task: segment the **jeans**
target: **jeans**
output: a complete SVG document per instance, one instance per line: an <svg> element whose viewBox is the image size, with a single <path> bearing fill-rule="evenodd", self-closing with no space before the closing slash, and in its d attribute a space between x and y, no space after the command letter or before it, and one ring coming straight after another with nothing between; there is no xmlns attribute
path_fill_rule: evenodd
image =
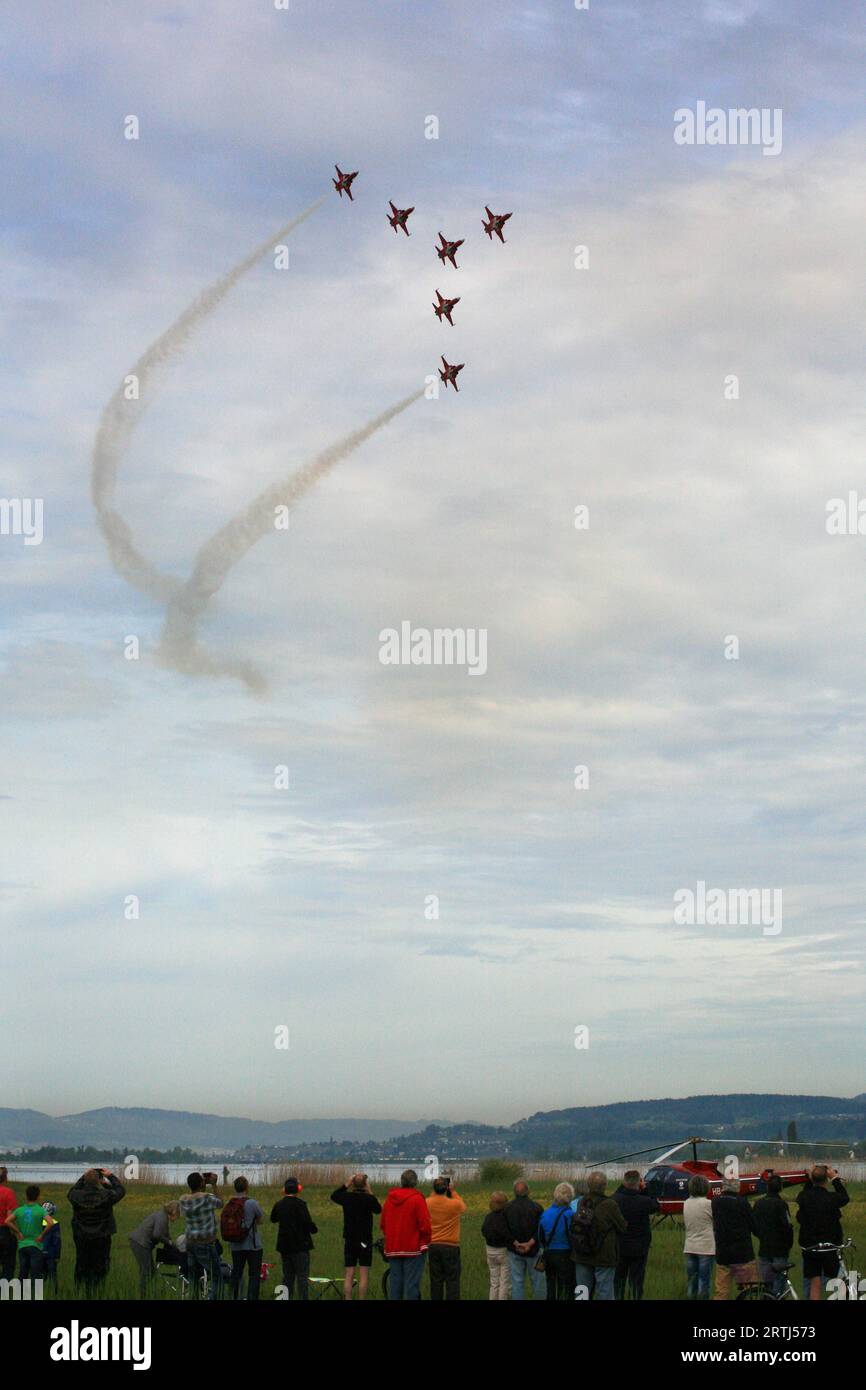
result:
<svg viewBox="0 0 866 1390"><path fill-rule="evenodd" d="M715 1259L714 1255L705 1254L687 1253L685 1257L686 1261L687 1281L687 1299L709 1300L713 1266Z"/></svg>
<svg viewBox="0 0 866 1390"><path fill-rule="evenodd" d="M418 1301L421 1297L421 1281L426 1258L426 1251L414 1256L393 1256L390 1261L389 1298L393 1301Z"/></svg>
<svg viewBox="0 0 866 1390"><path fill-rule="evenodd" d="M616 1269L612 1266L594 1266L578 1263L574 1269L574 1290L576 1299L584 1299L593 1298L597 1301L613 1301L615 1297L615 1281Z"/></svg>
<svg viewBox="0 0 866 1390"><path fill-rule="evenodd" d="M490 1280L489 1301L505 1301L511 1298L511 1272L508 1249L486 1246L486 1255Z"/></svg>
<svg viewBox="0 0 866 1390"><path fill-rule="evenodd" d="M627 1286L632 1300L639 1300L643 1298L644 1283L648 1254L640 1255L620 1255L615 1273L614 1290L616 1300L625 1300Z"/></svg>
<svg viewBox="0 0 866 1390"><path fill-rule="evenodd" d="M243 1277L244 1269L248 1267L247 1290L247 1301L254 1301L259 1299L261 1286L261 1268L263 1253L262 1249L232 1250L232 1262L231 1295L233 1300L239 1300Z"/></svg>
<svg viewBox="0 0 866 1390"><path fill-rule="evenodd" d="M309 1251L281 1252L283 1275L283 1282L287 1289L289 1299L295 1299L295 1283L297 1281L298 1300L309 1301L309 1286L308 1281L310 1261Z"/></svg>
<svg viewBox="0 0 866 1390"><path fill-rule="evenodd" d="M525 1297L525 1278L529 1277L532 1289L533 1300L545 1298L546 1291L545 1284L545 1275L534 1268L539 1253L538 1249L534 1253L525 1256L513 1251L508 1252L511 1274L511 1301L523 1301Z"/></svg>
<svg viewBox="0 0 866 1390"><path fill-rule="evenodd" d="M545 1250L545 1275L547 1290L546 1295L547 1301L555 1301L574 1300L574 1263L568 1250L549 1250Z"/></svg>
<svg viewBox="0 0 866 1390"><path fill-rule="evenodd" d="M448 1301L460 1300L461 1259L459 1246L444 1244L431 1244L428 1249L428 1263L430 1282L430 1301L440 1301L444 1298Z"/></svg>
<svg viewBox="0 0 866 1390"><path fill-rule="evenodd" d="M202 1273L206 1273L208 1280L208 1301L216 1301L222 1294L222 1274L219 1255L215 1242L193 1243L188 1240L186 1250L188 1261L188 1274L191 1296L199 1299L201 1292L200 1284Z"/></svg>
<svg viewBox="0 0 866 1390"><path fill-rule="evenodd" d="M43 1251L33 1246L21 1246L18 1251L19 1267L19 1276L22 1281L26 1279L41 1279L44 1275L44 1265L45 1259Z"/></svg>

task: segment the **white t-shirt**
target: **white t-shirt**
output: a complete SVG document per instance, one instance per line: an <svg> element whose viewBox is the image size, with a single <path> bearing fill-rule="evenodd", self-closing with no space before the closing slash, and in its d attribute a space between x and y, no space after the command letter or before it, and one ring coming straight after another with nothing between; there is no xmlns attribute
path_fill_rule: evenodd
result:
<svg viewBox="0 0 866 1390"><path fill-rule="evenodd" d="M684 1202L683 1213L685 1228L684 1254L715 1255L715 1241L712 1214L712 1204L708 1197L690 1197Z"/></svg>

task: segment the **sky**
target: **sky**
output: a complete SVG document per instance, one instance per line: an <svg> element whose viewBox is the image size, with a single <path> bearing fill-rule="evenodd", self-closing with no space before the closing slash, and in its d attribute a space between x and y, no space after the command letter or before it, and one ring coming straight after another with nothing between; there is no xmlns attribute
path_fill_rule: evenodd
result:
<svg viewBox="0 0 866 1390"><path fill-rule="evenodd" d="M33 0L7 7L0 129L4 177L0 359L3 497L44 500L42 544L2 533L0 860L6 1053L2 1104L62 1113L100 1106L153 1106L272 1118L348 1115L510 1122L541 1109L710 1092L860 1093L864 1091L865 535L828 533L827 504L863 487L863 27L856 3L744 0L667 3L368 0L146 4L107 14L95 0L68 8ZM413 392L427 392L331 471L232 569L202 617L198 636L211 658L254 663L268 687L180 671L159 656L165 605L134 588L113 568L90 497L94 440L103 408L138 358L200 292L322 195L325 201L288 239L288 270L265 253L164 368L121 462L115 503L148 561L183 582L201 545L260 492ZM382 664L379 633L402 625L486 631L487 667ZM782 146L677 143L676 111L699 104L781 112ZM698 886L780 893L780 921L675 922L675 895ZM460 392L433 390L440 355L464 364ZM438 232L465 239L455 271L433 257ZM513 213L502 245L482 232L484 208ZM432 315L435 289L460 297L452 328ZM351 203L331 186L334 163L358 172ZM386 223L389 200L413 209L407 238Z"/></svg>

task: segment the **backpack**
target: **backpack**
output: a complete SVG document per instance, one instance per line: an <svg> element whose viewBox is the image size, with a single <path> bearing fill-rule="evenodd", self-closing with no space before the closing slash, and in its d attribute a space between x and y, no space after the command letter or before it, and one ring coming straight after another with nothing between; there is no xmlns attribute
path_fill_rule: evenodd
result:
<svg viewBox="0 0 866 1390"><path fill-rule="evenodd" d="M222 1239L229 1243L238 1243L243 1241L249 1232L244 1220L244 1211L245 1197L233 1197L226 1203L221 1212L220 1219L220 1232Z"/></svg>
<svg viewBox="0 0 866 1390"><path fill-rule="evenodd" d="M594 1257L603 1242L603 1238L595 1211L595 1205L586 1198L581 1198L572 1219L570 1236L571 1250L577 1262Z"/></svg>

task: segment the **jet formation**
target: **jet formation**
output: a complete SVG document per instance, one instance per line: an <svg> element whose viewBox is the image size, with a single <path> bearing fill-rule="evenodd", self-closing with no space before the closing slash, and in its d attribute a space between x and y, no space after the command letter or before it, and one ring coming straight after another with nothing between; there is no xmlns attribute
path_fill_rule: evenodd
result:
<svg viewBox="0 0 866 1390"><path fill-rule="evenodd" d="M495 214L485 205L486 220L482 217L482 226L491 243L494 233L504 245L503 229L505 222L511 218L512 213ZM448 241L440 230L439 243L434 249L443 266L448 260L454 269L459 269L456 260L456 253L466 239ZM408 218L415 211L414 207L400 209L389 199L390 214L386 217L395 234L401 229L408 238L410 234L407 225ZM441 322L444 317L453 328L452 312L460 301L460 297L446 298L436 289L437 301L432 306L437 319ZM457 376L466 364L451 364L442 356L443 367L437 371L446 388L450 383L458 393ZM335 165L338 178L331 181L342 199L344 191L353 202L351 186L359 171L344 173Z"/></svg>

